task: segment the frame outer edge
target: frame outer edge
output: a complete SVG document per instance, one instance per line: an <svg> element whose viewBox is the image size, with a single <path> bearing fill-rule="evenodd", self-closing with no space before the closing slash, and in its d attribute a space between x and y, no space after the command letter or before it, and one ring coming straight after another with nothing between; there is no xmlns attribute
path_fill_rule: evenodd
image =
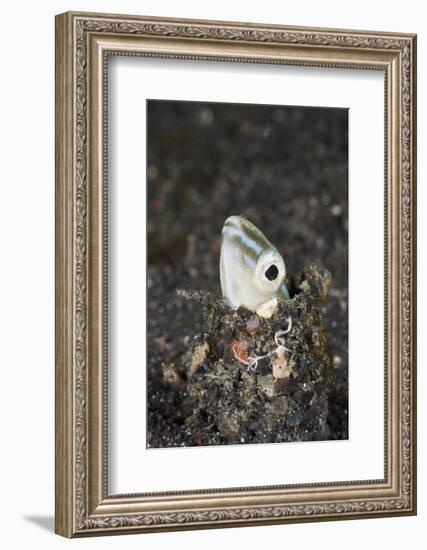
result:
<svg viewBox="0 0 427 550"><path fill-rule="evenodd" d="M306 32L317 33L346 34L351 33L352 35L369 36L377 35L385 38L402 39L411 39L417 36L415 33L378 31L366 29L362 29L333 27L323 27L299 25L290 25L271 23L257 23L252 21L234 20L228 20L169 17L163 16L114 13L84 11L78 10L71 10L63 14L77 18L112 21L116 20L149 23L183 25L213 27L245 28L247 30L262 30Z"/></svg>
<svg viewBox="0 0 427 550"><path fill-rule="evenodd" d="M411 79L412 83L411 90L411 119L412 123L411 134L411 158L412 174L411 187L412 191L411 200L412 209L411 214L412 223L411 228L412 246L411 251L412 269L411 294L412 311L411 322L412 332L411 336L412 346L412 355L411 359L412 377L411 395L412 399L412 438L413 442L412 459L412 468L411 477L412 485L411 490L413 515L417 515L417 401L417 35L414 35L411 39L412 60L411 67Z"/></svg>
<svg viewBox="0 0 427 550"><path fill-rule="evenodd" d="M134 532L223 527L277 523L401 515L413 515L416 511L416 378L416 264L415 260L416 246L416 181L416 35L334 29L320 29L317 35L312 28L268 26L235 22L199 21L69 12L56 17L56 381L56 463L56 533L69 537ZM405 491L379 500L369 499L342 500L330 503L304 502L300 505L266 506L202 510L166 510L138 513L130 507L124 514L96 514L91 498L93 470L88 465L88 455L92 447L89 416L94 409L87 370L93 374L93 357L88 356L87 305L89 298L86 290L88 261L87 208L90 202L87 170L91 163L87 150L87 119L90 115L86 108L87 77L85 33L141 35L140 26L148 37L178 37L180 42L214 40L224 44L230 40L235 43L282 43L329 47L345 50L397 52L408 54L405 76L409 88L405 126L410 145L408 153L409 169L405 178L405 197L409 202L404 216L409 234L406 250L409 272L404 285L407 290L407 326L408 345L402 370L408 382L405 388L407 409L401 432L406 434L405 470L397 475L399 488ZM403 457L400 450L396 466L402 465ZM357 54L347 67L356 64ZM406 473L404 486L401 479L402 473ZM401 234L396 245L402 247ZM404 108L399 101L398 114ZM399 380L399 393L404 388ZM399 333L402 319L399 314Z"/></svg>
<svg viewBox="0 0 427 550"><path fill-rule="evenodd" d="M55 71L56 75L55 88L55 302L55 487L55 532L66 537L72 537L74 530L74 476L73 472L74 456L73 442L74 438L73 399L74 394L73 381L73 246L74 237L73 216L73 133L73 118L74 114L73 95L73 66L72 55L73 49L72 18L69 13L55 16Z"/></svg>

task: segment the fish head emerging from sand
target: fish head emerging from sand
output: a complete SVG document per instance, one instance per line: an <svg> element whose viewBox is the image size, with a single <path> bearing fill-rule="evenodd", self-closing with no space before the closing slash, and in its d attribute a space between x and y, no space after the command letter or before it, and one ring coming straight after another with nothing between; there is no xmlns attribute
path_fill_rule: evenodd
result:
<svg viewBox="0 0 427 550"><path fill-rule="evenodd" d="M248 220L240 216L231 216L225 222L222 232L222 238L220 258L220 278L223 297L231 307L236 309L242 306L267 318L272 306L277 305L277 301L289 299L289 293L285 283L286 269L284 261L281 255L256 226Z"/></svg>

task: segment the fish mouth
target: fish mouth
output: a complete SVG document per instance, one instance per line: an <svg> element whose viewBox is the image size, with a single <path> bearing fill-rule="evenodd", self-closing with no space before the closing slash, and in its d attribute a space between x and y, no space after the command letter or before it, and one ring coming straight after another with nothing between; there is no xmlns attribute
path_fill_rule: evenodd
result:
<svg viewBox="0 0 427 550"><path fill-rule="evenodd" d="M227 229L227 228L236 230L240 230L241 228L241 217L239 216L231 216L226 219L226 220L224 224L223 230Z"/></svg>
<svg viewBox="0 0 427 550"><path fill-rule="evenodd" d="M234 216L229 216L226 220L224 224L224 226L226 226L234 228L240 228L241 224L241 217L236 215L232 215Z"/></svg>

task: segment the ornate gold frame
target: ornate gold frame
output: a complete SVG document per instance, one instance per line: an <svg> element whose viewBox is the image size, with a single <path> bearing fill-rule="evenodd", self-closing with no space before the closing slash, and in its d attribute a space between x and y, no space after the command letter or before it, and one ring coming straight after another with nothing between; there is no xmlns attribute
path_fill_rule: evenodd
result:
<svg viewBox="0 0 427 550"><path fill-rule="evenodd" d="M416 514L416 477L415 372L416 248L415 187L416 35L322 29L80 13L66 13L56 17L56 387L56 532L67 537L124 533ZM104 217L106 58L113 54L332 67L365 68L385 71L386 255L385 276L386 280L385 449L385 478L381 480L274 487L114 496L108 495L106 480L106 372L104 263L106 259Z"/></svg>

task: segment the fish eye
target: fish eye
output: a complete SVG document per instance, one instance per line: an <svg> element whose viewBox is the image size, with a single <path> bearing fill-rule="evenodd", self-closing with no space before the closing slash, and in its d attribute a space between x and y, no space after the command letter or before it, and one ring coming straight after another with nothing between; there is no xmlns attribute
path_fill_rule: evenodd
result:
<svg viewBox="0 0 427 550"><path fill-rule="evenodd" d="M259 290L265 293L275 293L280 286L286 274L286 269L283 259L277 251L271 247L262 252L258 258L254 274L254 280L255 284Z"/></svg>
<svg viewBox="0 0 427 550"><path fill-rule="evenodd" d="M279 272L278 267L274 264L273 264L268 267L264 274L266 278L270 281L273 281L277 279Z"/></svg>

